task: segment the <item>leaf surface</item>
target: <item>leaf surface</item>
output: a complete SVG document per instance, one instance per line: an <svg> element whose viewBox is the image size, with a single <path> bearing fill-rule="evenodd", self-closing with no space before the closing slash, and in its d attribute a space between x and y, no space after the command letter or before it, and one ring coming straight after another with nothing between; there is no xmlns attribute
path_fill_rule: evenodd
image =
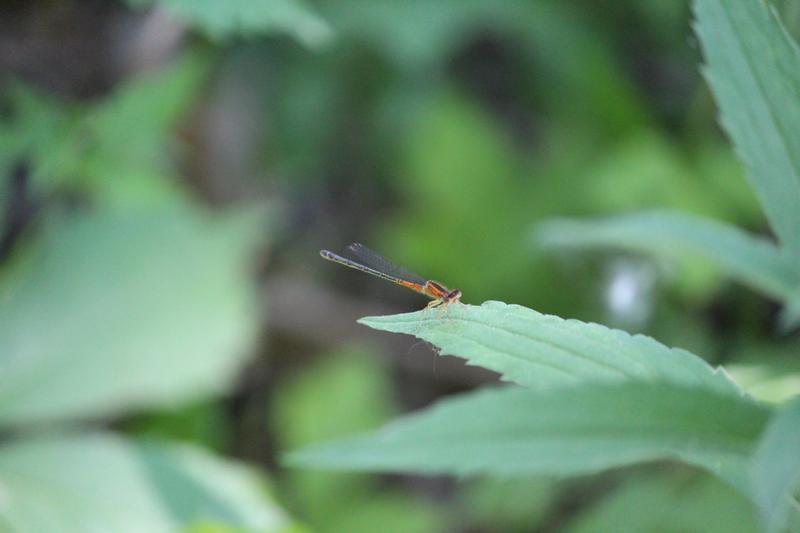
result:
<svg viewBox="0 0 800 533"><path fill-rule="evenodd" d="M332 29L323 19L302 0L227 0L223 2L216 0L128 0L129 5L139 7L155 4L161 6L170 13L215 38L219 39L235 35L251 35L275 33L288 33L307 46L316 47L326 43L332 36Z"/></svg>
<svg viewBox="0 0 800 533"><path fill-rule="evenodd" d="M768 3L760 0L696 0L693 5L696 19L695 27L703 48L706 64L703 70L717 100L723 125L748 169L749 176L773 228L781 243L800 258L800 136L800 51Z"/></svg>
<svg viewBox="0 0 800 533"><path fill-rule="evenodd" d="M500 373L504 379L535 389L571 386L587 382L662 381L707 388L736 395L741 394L738 388L721 369L714 369L696 355L678 348L669 348L646 336L634 335L597 324L545 315L521 306L489 301L480 306L452 304L442 313L430 310L391 316L363 318L360 322L373 328L387 331L411 334L436 346L442 355L454 355L468 360L470 364L481 366Z"/></svg>
<svg viewBox="0 0 800 533"><path fill-rule="evenodd" d="M251 304L246 263L258 225L253 215L229 217L175 207L126 211L100 211L53 221L7 270L0 271L0 426L111 415L137 408L171 405L223 392L241 367L257 322Z"/></svg>
<svg viewBox="0 0 800 533"><path fill-rule="evenodd" d="M755 453L752 470L753 496L760 510L766 531L773 533L781 532L793 513L796 521L800 516L800 505L794 495L800 487L800 396L785 405L770 421Z"/></svg>
<svg viewBox="0 0 800 533"><path fill-rule="evenodd" d="M445 400L422 412L399 419L374 432L307 448L291 455L289 460L300 465L342 469L459 474L486 474L502 476L555 475L582 475L637 462L661 459L678 459L708 469L743 491L748 491L747 468L750 455L768 416L768 409L744 399L711 391L668 384L623 383L615 385L588 384L574 389L537 392L514 386L485 390Z"/></svg>
<svg viewBox="0 0 800 533"><path fill-rule="evenodd" d="M546 246L569 247L601 247L650 254L659 258L680 258L686 256L700 256L716 264L729 276L757 290L783 301L793 293L800 291L800 266L770 240L750 235L730 225L691 215L664 211L652 211L592 220L554 219L539 225L536 229L536 241Z"/></svg>
<svg viewBox="0 0 800 533"><path fill-rule="evenodd" d="M242 465L216 458L196 447L156 442L135 442L107 433L92 433L83 435L23 438L0 446L0 478L2 482L2 502L0 506L0 529L22 533L46 531L60 533L99 531L166 533L184 529L193 524L221 524L261 531L276 531L287 523L284 513L270 501L262 480Z"/></svg>

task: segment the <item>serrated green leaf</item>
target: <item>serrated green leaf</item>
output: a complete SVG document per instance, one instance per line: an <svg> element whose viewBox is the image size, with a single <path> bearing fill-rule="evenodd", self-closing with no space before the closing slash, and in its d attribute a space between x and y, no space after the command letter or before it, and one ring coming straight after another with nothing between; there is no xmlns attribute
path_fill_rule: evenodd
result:
<svg viewBox="0 0 800 533"><path fill-rule="evenodd" d="M215 0L127 0L131 6L138 7L156 4L161 6L170 13L204 32L213 38L220 39L236 35L251 35L275 33L289 33L307 46L318 47L328 42L332 36L332 30L328 24L302 0L229 0L222 2Z"/></svg>
<svg viewBox="0 0 800 533"><path fill-rule="evenodd" d="M488 474L505 476L546 475L566 476L588 474L623 465L658 459L678 459L708 469L743 491L747 491L747 467L750 455L769 414L768 409L743 398L708 390L668 384L647 384L630 382L613 385L588 384L568 390L534 391L518 387L485 390L445 400L424 412L399 419L373 433L310 447L289 455L292 464L327 468L378 471L392 470L452 474Z"/></svg>
<svg viewBox="0 0 800 533"><path fill-rule="evenodd" d="M196 447L151 441L133 442L111 434L91 433L79 436L39 437L16 440L0 447L0 529L22 533L50 532L63 533L94 531L141 532L172 532L199 522L213 522L261 531L276 531L288 524L284 513L271 502L262 481L244 466L216 458Z"/></svg>
<svg viewBox="0 0 800 533"><path fill-rule="evenodd" d="M753 288L782 301L800 289L800 267L781 250L769 240L748 234L730 225L691 215L674 212L653 211L592 220L578 220L558 219L545 222L536 228L536 241L546 246L571 247L604 247L650 254L660 258L680 258L684 256L700 256L720 266L728 275Z"/></svg>
<svg viewBox="0 0 800 533"><path fill-rule="evenodd" d="M230 218L174 205L167 209L82 214L48 225L41 238L30 246L8 270L0 272L0 426L115 414L135 408L174 404L224 392L240 368L257 321L250 304L248 279L245 265L258 225L253 212Z"/></svg>
<svg viewBox="0 0 800 533"><path fill-rule="evenodd" d="M752 471L753 496L759 508L766 531L770 533L777 533L783 530L791 513L800 514L800 505L795 498L795 493L800 487L800 396L786 404L770 421L759 443L754 456Z"/></svg>
<svg viewBox="0 0 800 533"><path fill-rule="evenodd" d="M445 312L426 311L390 316L363 318L360 322L376 329L414 335L437 346L441 355L453 355L467 359L470 363L498 372L507 380L535 389L569 386L590 382L663 381L712 389L737 396L741 392L722 370L711 368L705 361L685 350L667 347L646 336L634 335L600 325L546 315L521 306L491 301L478 306L457 304L450 305Z"/></svg>
<svg viewBox="0 0 800 533"><path fill-rule="evenodd" d="M704 73L716 97L721 113L721 121L748 169L750 178L774 230L783 244L800 258L800 120L800 51L768 4L760 0L695 0L696 31L700 38L706 61Z"/></svg>

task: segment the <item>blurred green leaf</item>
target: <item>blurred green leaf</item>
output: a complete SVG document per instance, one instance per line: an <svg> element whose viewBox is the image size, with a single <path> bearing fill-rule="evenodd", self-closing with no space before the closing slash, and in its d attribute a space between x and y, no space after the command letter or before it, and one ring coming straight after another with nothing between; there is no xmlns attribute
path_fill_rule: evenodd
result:
<svg viewBox="0 0 800 533"><path fill-rule="evenodd" d="M770 7L760 1L718 0L695 0L696 31L702 43L706 61L704 73L716 96L721 112L721 120L748 169L751 181L760 198L768 218L781 242L800 258L800 174L800 100L796 97L800 91L800 51Z"/></svg>
<svg viewBox="0 0 800 533"><path fill-rule="evenodd" d="M790 330L797 325L800 324L800 291L796 291L793 295L789 295L788 299L779 316L779 326L786 332Z"/></svg>
<svg viewBox="0 0 800 533"><path fill-rule="evenodd" d="M239 371L257 320L249 301L250 290L245 263L259 227L255 211L232 216L214 215L175 205L171 208L120 212L99 211L50 221L43 235L0 275L0 426L115 414L137 408L171 405L224 392Z"/></svg>
<svg viewBox="0 0 800 533"><path fill-rule="evenodd" d="M742 495L709 475L689 475L679 472L646 477L637 477L625 481L622 485L582 513L564 529L567 533L612 532L616 533L675 532L729 533L735 531L741 533L756 533L759 529L749 501Z"/></svg>
<svg viewBox="0 0 800 533"><path fill-rule="evenodd" d="M483 526L488 530L492 528L508 532L516 531L521 532L530 531L539 527L557 501L559 486L555 481L541 478L529 479L510 479L489 478L476 480L460 492L460 507L470 522Z"/></svg>
<svg viewBox="0 0 800 533"><path fill-rule="evenodd" d="M280 429L281 446L292 447L330 438L354 431L374 428L389 417L394 411L390 394L391 384L387 370L374 351L356 347L349 347L327 354L320 360L308 366L293 379L277 384L274 392L276 399L271 417Z"/></svg>
<svg viewBox="0 0 800 533"><path fill-rule="evenodd" d="M379 529L383 533L404 533L408 532L423 533L437 533L450 530L440 509L432 502L423 500L412 495L398 491L373 491L370 495L352 503L347 509L342 509L334 515L329 515L324 522L316 526L315 531L335 533L372 533Z"/></svg>
<svg viewBox="0 0 800 533"><path fill-rule="evenodd" d="M6 95L12 119L0 122L0 175L7 173L14 164L24 160L31 168L32 188L36 194L48 193L61 186L87 190L102 205L121 205L165 203L180 196L170 155L175 148L174 131L177 124L194 103L200 87L208 75L209 65L207 58L190 54L186 58L165 69L129 80L106 98L90 106L68 105L54 100L23 84L13 84Z"/></svg>
<svg viewBox="0 0 800 533"><path fill-rule="evenodd" d="M358 104L342 105L349 100L348 89L353 81L348 74L346 58L333 54L310 55L295 51L292 55L277 66L270 62L270 66L280 74L269 84L265 105L268 109L271 126L268 144L265 148L269 166L273 171L272 180L284 175L294 187L302 179L320 179L326 176L325 169L335 157L332 152L341 155L342 146L339 142L343 124L350 124L353 112L366 121L373 117L370 113L354 110L359 104L369 108L371 101L367 98L358 99ZM263 65L263 58L266 54L254 54L251 69Z"/></svg>
<svg viewBox="0 0 800 533"><path fill-rule="evenodd" d="M761 401L777 404L783 404L794 396L800 395L800 360L797 356L798 350L797 340L789 336L780 340L776 339L767 343L761 335L751 336L743 331L744 335L736 338L731 350L727 355L728 362L725 367L740 386L755 398Z"/></svg>
<svg viewBox="0 0 800 533"><path fill-rule="evenodd" d="M755 452L752 469L753 496L759 508L765 529L770 533L778 533L784 530L790 515L800 515L800 506L795 495L800 486L800 420L800 397L796 397L782 408L771 418Z"/></svg>
<svg viewBox="0 0 800 533"><path fill-rule="evenodd" d="M401 190L409 207L387 223L384 231L389 250L399 250L398 254L425 274L438 279L439 273L445 272L473 295L491 280L493 293L510 296L520 288L512 282L528 275L531 259L518 247L510 246L524 230L526 219L521 216L525 211L526 193L522 176L523 167L519 156L511 150L503 133L488 115L463 99L446 94L431 104L408 138L408 166ZM488 204L503 205L504 209L486 212ZM509 253L497 254L497 248L509 243ZM485 213L492 218L489 224L475 213ZM484 269L474 269L474 264L485 265ZM454 262L453 257L464 258L459 262Z"/></svg>
<svg viewBox="0 0 800 533"><path fill-rule="evenodd" d="M488 298L536 301L537 305L552 312L568 312L587 299L587 295L542 255L536 257L520 245L534 212L538 216L573 210L576 204L575 183L568 180L567 175L555 176L532 172L520 154L509 145L509 138L491 116L466 99L447 93L436 98L409 130L407 158L399 188L406 207L386 222L381 230L381 248L426 276L459 286L473 302Z"/></svg>
<svg viewBox="0 0 800 533"><path fill-rule="evenodd" d="M748 182L745 170L727 142L721 141L716 139L698 145L694 143L691 160L694 180L703 182L703 186L699 190L687 189L686 194L698 194L704 198L702 211L696 210L696 214L733 223L741 227L760 230L768 227L766 218L757 196ZM684 212L684 205L670 205Z"/></svg>
<svg viewBox="0 0 800 533"><path fill-rule="evenodd" d="M174 409L163 409L153 413L148 413L135 417L133 421L125 427L126 431L144 437L172 440L189 441L214 451L221 452L229 448L230 443L233 433L232 422L224 404L218 401L206 401Z"/></svg>
<svg viewBox="0 0 800 533"><path fill-rule="evenodd" d="M730 276L756 289L781 300L800 289L800 268L769 240L747 234L733 226L694 216L675 212L657 211L631 214L596 220L550 220L536 228L536 241L546 246L569 247L606 247L645 253L673 259L687 256L701 256L717 264Z"/></svg>
<svg viewBox="0 0 800 533"><path fill-rule="evenodd" d="M632 335L600 325L541 314L525 307L491 301L479 306L456 304L450 305L440 318L434 310L390 316L363 318L360 322L376 329L413 335L437 346L441 355L452 355L467 359L470 363L502 373L503 379L536 389L543 389L577 385L588 382L661 381L701 387L738 397L742 393L722 370L712 368L700 358L684 350L667 347L644 335Z"/></svg>
<svg viewBox="0 0 800 533"><path fill-rule="evenodd" d="M57 100L33 87L20 82L13 82L4 87L3 102L9 111L7 118L0 114L0 177L5 178L15 165L23 161L29 163L32 168L31 176L36 187L59 185L70 177L69 171L76 165L79 155L76 150L79 143L77 108Z"/></svg>
<svg viewBox="0 0 800 533"><path fill-rule="evenodd" d="M391 395L392 388L388 371L374 352L361 348L348 348L325 355L294 379L277 385L272 416L281 447L288 449L355 432L376 428L394 412ZM287 471L284 493L288 493L298 515L306 518L316 532L371 532L379 524L387 531L442 531L444 518L435 508L408 494L382 487L377 479L363 475L303 470Z"/></svg>
<svg viewBox="0 0 800 533"><path fill-rule="evenodd" d="M275 399L271 416L281 448L289 449L358 431L376 428L390 417L393 411L390 395L391 385L385 368L380 365L374 353L361 349L347 349L329 354L320 361L306 369L294 379L279 383L274 391ZM373 483L364 476L293 471L287 481L291 488L290 492L304 511L321 523L338 510L346 509L341 500L351 501L353 494L366 494Z"/></svg>
<svg viewBox="0 0 800 533"><path fill-rule="evenodd" d="M184 529L182 533L253 533L251 529L242 528L213 522L200 522L192 525ZM287 524L287 525L268 530L272 533L312 533L312 530L297 522Z"/></svg>
<svg viewBox="0 0 800 533"><path fill-rule="evenodd" d="M748 365L744 364L726 365L726 369L737 383L750 395L761 401L778 404L786 401L792 397L800 394L800 369L789 370L780 368L777 364Z"/></svg>
<svg viewBox="0 0 800 533"><path fill-rule="evenodd" d="M625 382L612 385L588 384L577 387L538 392L514 386L484 390L443 401L421 413L396 420L376 432L309 447L290 454L288 458L291 464L328 468L373 471L391 470L455 474L489 474L497 476L547 475L560 476L588 474L632 463L661 459L677 459L706 468L743 491L747 491L747 469L751 453L769 414L769 410L742 397L714 391L664 383Z"/></svg>
<svg viewBox="0 0 800 533"><path fill-rule="evenodd" d="M523 43L521 53L530 54L524 61L537 64L536 89L543 87L548 93L551 105L574 115L576 110L599 118L594 123L605 129L610 127L619 129L648 122L647 114L632 83L627 80L613 53L610 39L596 30L591 20L569 3L549 0L528 1L442 0L431 2L424 0L375 0L368 2L356 0L327 0L319 2L319 8L336 29L342 40L350 40L374 50L407 73L424 74L441 67L456 54L478 38L492 36Z"/></svg>
<svg viewBox="0 0 800 533"><path fill-rule="evenodd" d="M745 178L739 163L727 147L716 142L694 143L690 150L660 132L648 129L637 129L613 145L576 161L573 131L561 141L562 145L553 160L561 169L535 192L535 197L549 200L547 207L531 202L528 216L530 220L544 219L548 216L605 215L650 208L659 209L667 207L757 228L766 226L760 206ZM686 300L707 302L722 283L718 268L700 256L684 255L670 265L673 274L670 286ZM567 273L563 256L559 258L559 272L567 281L556 282L551 274L546 282L559 288L587 282ZM560 314L577 312L576 305L572 304L565 311L548 309ZM602 263L614 267L619 257ZM581 261L585 269L598 262ZM541 299L537 293L535 302L540 305ZM534 254L545 253L537 248ZM570 295L573 302L581 301Z"/></svg>
<svg viewBox="0 0 800 533"><path fill-rule="evenodd" d="M148 441L132 442L112 434L88 433L74 436L33 437L16 440L0 447L0 478L2 482L2 500L0 504L0 525L3 529L21 533L106 531L127 532L172 532L197 522L213 522L262 531L278 531L288 523L284 513L271 502L262 480L253 472L238 464L216 458L196 447Z"/></svg>
<svg viewBox="0 0 800 533"><path fill-rule="evenodd" d="M775 3L781 13L781 17L790 33L791 33L796 41L800 35L800 3L796 0L776 0Z"/></svg>
<svg viewBox="0 0 800 533"><path fill-rule="evenodd" d="M157 4L175 16L216 39L221 39L236 35L254 35L276 33L288 33L307 46L318 47L328 42L332 36L332 29L323 19L302 0L230 0L223 2L215 0L127 0L132 7L141 7Z"/></svg>
<svg viewBox="0 0 800 533"><path fill-rule="evenodd" d="M81 125L87 140L80 166L74 170L76 181L86 186L107 205L127 205L136 202L152 203L156 200L166 198L170 200L179 195L173 162L169 159L178 148L175 138L175 131L178 124L195 103L204 81L208 78L210 66L209 58L201 55L188 54L184 59L162 70L130 79L121 85L110 95L86 111Z"/></svg>
<svg viewBox="0 0 800 533"><path fill-rule="evenodd" d="M754 226L763 223L761 208L746 179L739 163L726 144L706 143L694 146L689 150L662 132L650 129L641 128L631 132L608 149L600 152L579 171L580 175L571 179L581 181L583 201L589 211L612 214L646 208L670 208L734 222L743 222Z"/></svg>
<svg viewBox="0 0 800 533"><path fill-rule="evenodd" d="M635 11L638 16L635 20L642 25L643 34L650 38L657 37L659 41L663 41L663 46L672 48L671 52L678 54L686 53L685 48L676 46L675 43L685 39L685 30L688 8L688 2L683 1L657 0L652 2L621 2L615 1L599 3L598 7L605 9L609 6L618 6L619 10ZM607 24L616 22L615 17L604 17L604 21Z"/></svg>

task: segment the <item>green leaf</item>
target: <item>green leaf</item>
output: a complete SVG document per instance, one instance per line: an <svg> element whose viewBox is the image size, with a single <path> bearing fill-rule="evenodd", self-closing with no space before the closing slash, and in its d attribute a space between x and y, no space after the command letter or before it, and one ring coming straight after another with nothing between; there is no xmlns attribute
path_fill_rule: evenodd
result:
<svg viewBox="0 0 800 533"><path fill-rule="evenodd" d="M81 155L80 166L75 169L75 181L85 186L105 205L155 204L154 200L171 200L180 195L173 161L168 156L178 148L174 133L180 121L196 102L204 83L208 78L210 63L207 57L197 54L189 54L180 61L161 70L127 80L105 99L86 111L81 125L86 131L88 141Z"/></svg>
<svg viewBox="0 0 800 533"><path fill-rule="evenodd" d="M195 403L185 406L180 406L176 409L161 409L156 412L148 413L134 417L130 422L126 421L125 428L126 433L149 438L188 441L212 451L218 452L231 449L233 436L235 432L231 418L225 403L215 400L208 400L199 403Z"/></svg>
<svg viewBox="0 0 800 533"><path fill-rule="evenodd" d="M696 30L702 44L706 61L704 73L716 97L721 113L721 121L748 169L751 181L762 203L768 218L780 241L800 258L800 128L800 51L767 3L759 0L695 0Z"/></svg>
<svg viewBox="0 0 800 533"><path fill-rule="evenodd" d="M209 64L206 57L190 55L180 61L160 71L128 80L110 95L92 106L68 106L22 84L12 84L7 96L11 119L0 119L0 175L23 159L29 166L34 194L46 196L58 187L65 186L91 192L93 200L103 205L149 205L173 200L180 195L174 169L167 155L175 144L174 129L195 101L203 81L207 78Z"/></svg>
<svg viewBox="0 0 800 533"><path fill-rule="evenodd" d="M277 383L274 391L275 399L271 415L273 424L278 428L279 444L285 447L292 447L343 435L349 432L371 429L377 427L391 416L395 410L391 393L391 380L388 370L374 351L357 347L348 347L328 354L306 367L295 378Z"/></svg>
<svg viewBox="0 0 800 533"><path fill-rule="evenodd" d="M310 447L290 455L289 460L295 464L328 468L379 471L389 470L457 474L489 474L502 476L551 475L560 476L588 474L623 465L658 459L678 459L708 469L743 491L747 491L747 465L758 436L768 417L768 409L743 398L707 390L668 384L621 383L614 385L587 384L573 389L537 392L517 387L484 390L443 401L422 413L401 418L373 433Z"/></svg>
<svg viewBox="0 0 800 533"><path fill-rule="evenodd" d="M593 220L579 220L557 219L546 222L536 228L536 241L546 246L571 247L604 247L646 253L662 258L680 258L686 256L700 256L718 265L730 276L755 289L781 300L800 289L800 270L792 260L769 240L750 235L732 226L696 216L674 212L654 211Z"/></svg>
<svg viewBox="0 0 800 533"><path fill-rule="evenodd" d="M12 82L4 89L2 103L10 109L9 117L0 116L0 176L5 177L13 167L23 161L30 165L33 184L37 187L59 185L69 177L69 170L75 166L78 156L76 152L77 124L73 107L65 105L50 96L22 82Z"/></svg>
<svg viewBox="0 0 800 533"><path fill-rule="evenodd" d="M623 484L580 515L564 529L569 533L614 532L692 532L715 533L756 533L758 529L757 521L749 501L745 496L710 476L686 472L675 471L645 478L641 476L626 480Z"/></svg>
<svg viewBox="0 0 800 533"><path fill-rule="evenodd" d="M771 418L754 455L752 471L753 497L759 508L767 532L777 533L783 530L792 513L796 514L800 513L800 505L795 498L795 493L800 487L800 396L788 403Z"/></svg>
<svg viewBox="0 0 800 533"><path fill-rule="evenodd" d="M774 362L770 364L732 364L726 365L726 369L736 382L750 395L760 401L778 404L786 401L800 393L800 371L781 368L780 364Z"/></svg>
<svg viewBox="0 0 800 533"><path fill-rule="evenodd" d="M536 477L534 478L480 478L459 490L459 506L465 518L479 530L517 531L518 532L534 530L544 525L558 500L560 486L558 482L550 479Z"/></svg>
<svg viewBox="0 0 800 533"><path fill-rule="evenodd" d="M294 379L278 383L274 392L275 400L272 404L272 424L276 427L277 443L282 449L288 449L352 433L376 428L388 419L393 411L390 393L391 385L387 369L381 365L375 353L361 349L350 349L328 354L306 369ZM326 472L292 471L283 481L295 504L303 509L311 525L321 526L333 520L335 516L348 514L374 490L376 481L365 476Z"/></svg>
<svg viewBox="0 0 800 533"><path fill-rule="evenodd" d="M230 0L222 2L215 0L127 0L132 7L140 7L156 4L175 16L202 31L213 38L220 39L236 35L253 35L275 33L286 33L292 35L307 46L318 47L328 42L332 36L332 31L328 24L302 0Z"/></svg>
<svg viewBox="0 0 800 533"><path fill-rule="evenodd" d="M786 304L779 315L779 325L784 332L788 332L789 331L800 323L800 291L795 291L795 294L789 296Z"/></svg>
<svg viewBox="0 0 800 533"><path fill-rule="evenodd" d="M261 531L275 531L287 524L286 516L270 500L262 480L244 466L216 458L193 446L146 441L137 443L111 434L92 433L82 435L51 437L35 437L16 440L0 447L0 478L2 482L2 499L0 503L0 529L22 533L47 531L58 532L110 531L123 532L172 532L195 523L219 523Z"/></svg>
<svg viewBox="0 0 800 533"><path fill-rule="evenodd" d="M547 93L553 106L572 113L586 113L598 118L596 123L609 128L625 128L648 121L648 116L632 83L624 76L614 55L611 40L597 30L593 20L587 20L574 5L564 2L516 0L507 0L501 3L482 0L438 0L433 6L429 0L370 0L337 0L319 2L320 9L344 40L354 40L357 45L375 50L393 64L408 72L424 75L437 68L445 68L448 62L471 42L477 29L520 43L520 52L536 62L538 75L536 89Z"/></svg>
<svg viewBox="0 0 800 533"><path fill-rule="evenodd" d="M245 262L258 227L253 212L229 218L174 205L172 208L122 212L96 212L66 218L45 228L44 234L9 269L0 273L0 426L115 414L135 408L174 405L225 391L238 372L256 325L256 316L251 307Z"/></svg>
<svg viewBox="0 0 800 533"><path fill-rule="evenodd" d="M739 162L726 143L705 141L693 145L691 152L664 132L640 127L632 131L595 156L585 161L584 166L570 181L573 185L579 181L584 202L582 211L589 209L597 215L609 215L649 209L669 209L729 221L742 221L756 227L765 225L760 205L747 180ZM552 211L564 213L569 208L568 204Z"/></svg>
<svg viewBox="0 0 800 533"><path fill-rule="evenodd" d="M438 346L441 355L453 355L467 359L471 363L499 372L505 380L536 389L575 385L588 382L663 381L679 384L703 387L738 396L741 392L722 370L712 368L700 358L684 350L666 347L651 338L576 320L565 320L556 316L545 315L521 306L491 301L478 306L454 304L441 313L426 311L391 316L363 318L360 322L376 329L410 334Z"/></svg>
<svg viewBox="0 0 800 533"><path fill-rule="evenodd" d="M353 347L327 354L306 368L294 379L278 383L271 403L277 444L285 450L358 431L375 429L388 419L393 411L389 370L372 351ZM357 532L374 530L374 524L382 524L383 532L400 531L440 531L444 529L444 515L435 507L410 494L384 487L378 477L352 473L294 470L286 472L281 480L281 492L288 495L294 508L302 509L303 518L313 530Z"/></svg>
<svg viewBox="0 0 800 533"><path fill-rule="evenodd" d="M434 533L451 530L445 512L433 501L416 496L408 491L398 491L387 490L383 487L371 492L369 496L362 496L362 499L348 503L346 508L331 516L312 530L323 531L357 533L373 533L379 524L382 533Z"/></svg>

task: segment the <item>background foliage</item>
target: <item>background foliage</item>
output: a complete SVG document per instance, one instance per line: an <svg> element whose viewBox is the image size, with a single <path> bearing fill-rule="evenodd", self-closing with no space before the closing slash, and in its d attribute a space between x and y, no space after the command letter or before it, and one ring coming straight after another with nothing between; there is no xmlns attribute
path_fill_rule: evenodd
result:
<svg viewBox="0 0 800 533"><path fill-rule="evenodd" d="M114 1L5 2L0 15L0 524L10 531L171 530L458 531L752 531L795 527L797 479L798 361L800 202L800 55L792 37L800 28L800 3L720 0L676 1L453 1L256 0L231 2L164 0ZM418 297L318 261L317 249L342 247L350 241L362 241L422 273L463 289L466 302L510 301L449 310L445 317L409 315L368 319L370 327L412 334L470 362L434 356L428 345L355 326L357 317L421 308ZM311 463L349 469L406 471L393 476L300 468ZM390 419L454 393L466 393L377 429ZM418 472L479 474L455 479ZM496 372L517 385L500 388Z"/></svg>

